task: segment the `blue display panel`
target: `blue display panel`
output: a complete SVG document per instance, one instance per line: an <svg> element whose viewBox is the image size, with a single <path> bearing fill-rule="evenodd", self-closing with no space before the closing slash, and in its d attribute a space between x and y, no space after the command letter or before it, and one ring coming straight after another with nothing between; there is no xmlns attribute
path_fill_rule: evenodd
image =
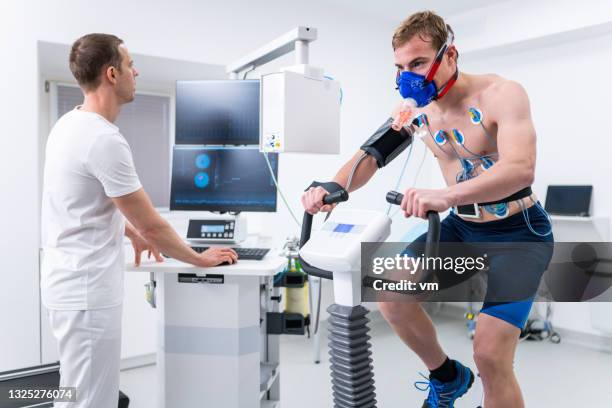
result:
<svg viewBox="0 0 612 408"><path fill-rule="evenodd" d="M229 148L225 147L213 148L205 148L189 146L175 146L173 156L170 210L210 211L256 211L275 212L277 204L277 192L263 153L256 148ZM267 153L275 177L278 173L278 154Z"/></svg>
<svg viewBox="0 0 612 408"><path fill-rule="evenodd" d="M201 228L201 232L202 234L207 233L223 233L225 230L225 226L221 224L219 225L202 225Z"/></svg>
<svg viewBox="0 0 612 408"><path fill-rule="evenodd" d="M349 233L354 227L354 225L350 224L339 224L334 228L333 232L345 233Z"/></svg>

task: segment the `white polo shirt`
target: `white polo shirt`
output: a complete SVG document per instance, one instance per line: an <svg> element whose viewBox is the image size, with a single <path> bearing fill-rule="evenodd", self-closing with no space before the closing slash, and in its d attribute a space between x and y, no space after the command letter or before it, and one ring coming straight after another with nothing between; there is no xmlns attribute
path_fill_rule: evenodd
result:
<svg viewBox="0 0 612 408"><path fill-rule="evenodd" d="M117 127L96 113L82 111L77 107L60 118L53 128L47 141L42 200L42 235L43 257L41 272L42 303L49 309L62 310L87 310L113 307L122 303L124 266L123 243L125 220L112 201L110 197L120 197L136 191L142 187L135 170L130 148Z"/></svg>

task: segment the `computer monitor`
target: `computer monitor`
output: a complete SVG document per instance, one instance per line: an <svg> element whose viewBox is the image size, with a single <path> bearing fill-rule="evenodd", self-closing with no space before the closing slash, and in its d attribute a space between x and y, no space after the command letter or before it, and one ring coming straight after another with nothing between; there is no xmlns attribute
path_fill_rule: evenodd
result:
<svg viewBox="0 0 612 408"><path fill-rule="evenodd" d="M260 80L192 80L192 81L176 81L176 115L175 140L177 144L203 145L207 144L220 145L258 145L260 128Z"/></svg>
<svg viewBox="0 0 612 408"><path fill-rule="evenodd" d="M590 207L593 185L549 185L547 191L545 206L545 210L551 214L556 215L579 216L589 216L590 212Z"/></svg>
<svg viewBox="0 0 612 408"><path fill-rule="evenodd" d="M213 147L175 146L173 153L170 210L237 212L241 211L256 212L275 212L277 205L277 191L263 153L259 152L258 147ZM276 177L278 173L278 154L267 153L271 166Z"/></svg>

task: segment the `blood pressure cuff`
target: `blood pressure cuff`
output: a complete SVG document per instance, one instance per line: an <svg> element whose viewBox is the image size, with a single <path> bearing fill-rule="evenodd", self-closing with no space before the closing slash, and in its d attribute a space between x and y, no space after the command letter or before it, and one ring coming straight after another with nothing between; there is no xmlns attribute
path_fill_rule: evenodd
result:
<svg viewBox="0 0 612 408"><path fill-rule="evenodd" d="M375 158L379 169L384 167L394 159L412 143L413 139L413 133L409 130L403 127L398 132L390 127L393 122L393 118L390 118L359 148Z"/></svg>

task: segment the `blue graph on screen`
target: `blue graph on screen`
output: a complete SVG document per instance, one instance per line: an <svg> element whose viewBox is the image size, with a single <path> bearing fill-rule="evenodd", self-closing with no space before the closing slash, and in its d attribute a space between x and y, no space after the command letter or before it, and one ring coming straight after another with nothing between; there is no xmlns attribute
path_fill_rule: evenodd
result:
<svg viewBox="0 0 612 408"><path fill-rule="evenodd" d="M197 173L194 179L194 180L196 187L200 188L202 189L207 187L209 183L209 177L207 173L202 172L198 173Z"/></svg>
<svg viewBox="0 0 612 408"><path fill-rule="evenodd" d="M200 169L205 169L209 167L210 163L210 157L206 154L201 154L197 156L196 161L196 166Z"/></svg>
<svg viewBox="0 0 612 408"><path fill-rule="evenodd" d="M175 146L172 175L171 192L171 209L182 210L207 211L275 211L277 202L277 192L264 156L257 148L205 148L181 146ZM278 170L278 154L268 154L269 163L276 175Z"/></svg>

